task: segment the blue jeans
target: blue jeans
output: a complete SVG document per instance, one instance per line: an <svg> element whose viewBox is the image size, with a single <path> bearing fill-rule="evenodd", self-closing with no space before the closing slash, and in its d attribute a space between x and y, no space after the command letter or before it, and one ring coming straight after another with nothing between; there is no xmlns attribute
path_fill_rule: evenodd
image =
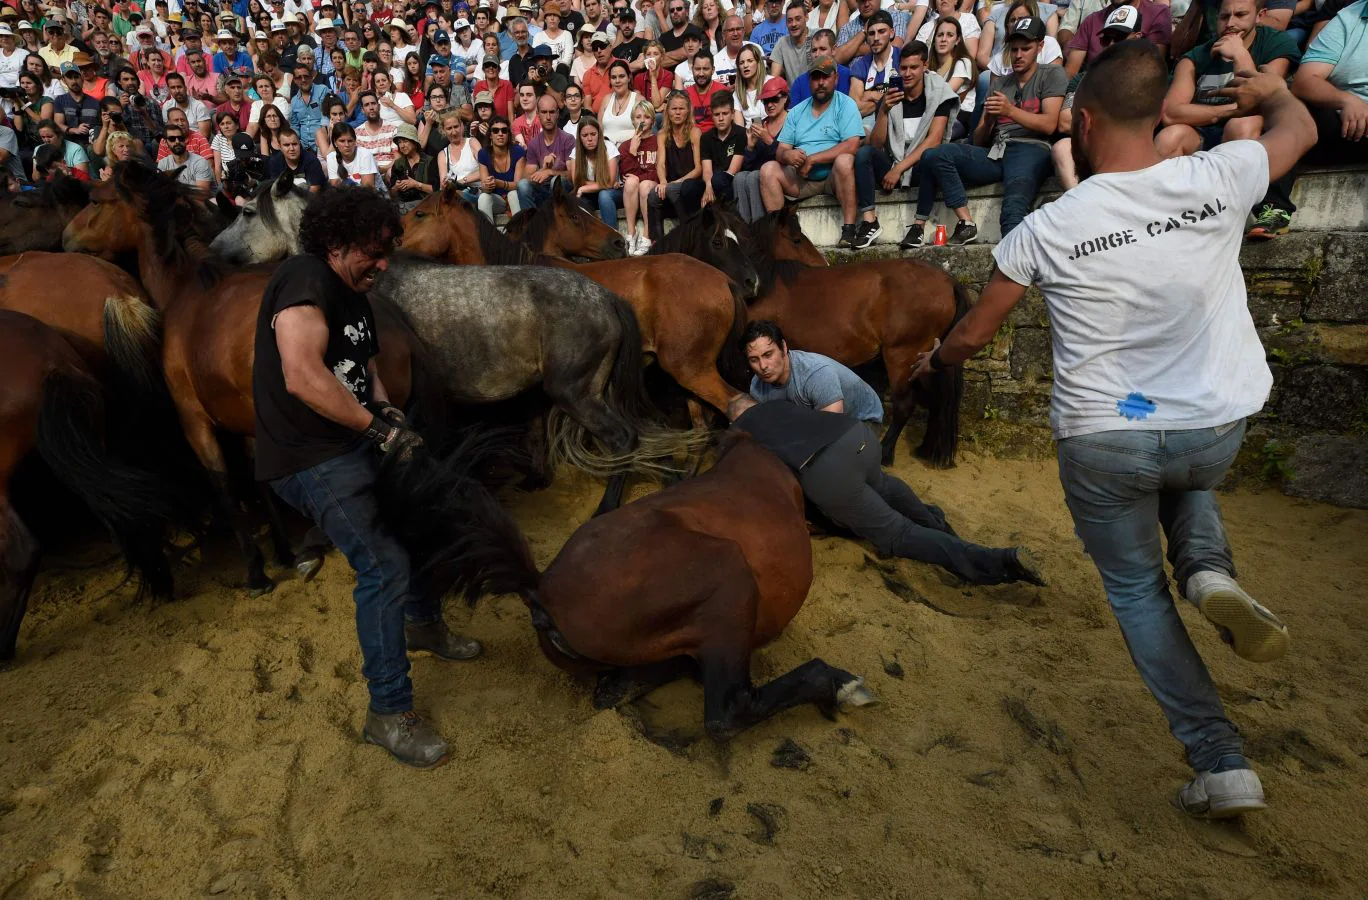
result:
<svg viewBox="0 0 1368 900"><path fill-rule="evenodd" d="M1168 538L1168 555L1181 594L1193 573L1213 570L1235 577L1234 564L1214 491L1240 448L1246 425L1242 420L1218 428L1172 431L1108 431L1058 441L1059 478L1077 531L1099 571L1109 601L1138 672L1164 712L1173 735L1184 745L1188 761L1195 771L1212 770L1222 756L1242 756L1243 741L1236 726L1228 720L1211 677L1183 625L1170 592L1160 531Z"/></svg>
<svg viewBox="0 0 1368 900"><path fill-rule="evenodd" d="M528 210L533 209L550 199L556 180L562 180L562 189L569 187L567 182L554 176L542 183L537 183L527 178L522 179L517 182L516 189L520 210Z"/></svg>
<svg viewBox="0 0 1368 900"><path fill-rule="evenodd" d="M582 206L591 211L597 208L601 220L610 227L616 229L618 222L617 210L622 205L623 192L621 188L615 188L598 191L591 195L584 195L580 201Z"/></svg>
<svg viewBox="0 0 1368 900"><path fill-rule="evenodd" d="M894 161L884 149L865 144L855 153L854 172L857 194L857 210L862 213L874 209L876 205L876 192L881 186L882 180L893 167ZM912 167L909 185L914 186L919 183L920 162Z"/></svg>
<svg viewBox="0 0 1368 900"><path fill-rule="evenodd" d="M1004 186L1000 219L1001 233L1006 236L1029 213L1040 186L1053 170L1050 146L1015 142L1009 144L1001 160L989 160L987 148L966 144L945 144L925 150L920 166L917 219L923 221L930 216L938 186L942 193L945 205L952 210L968 206L965 185L975 186L1001 182Z"/></svg>
<svg viewBox="0 0 1368 900"><path fill-rule="evenodd" d="M373 490L376 477L375 449L368 442L356 449L305 470L271 481L271 488L289 504L316 523L343 554L356 573L354 596L357 632L363 659L362 673L368 683L371 710L381 715L412 710L413 702L405 635L405 622L430 622L440 617L440 611L433 602L421 600L409 590L410 565L406 551L380 526Z"/></svg>

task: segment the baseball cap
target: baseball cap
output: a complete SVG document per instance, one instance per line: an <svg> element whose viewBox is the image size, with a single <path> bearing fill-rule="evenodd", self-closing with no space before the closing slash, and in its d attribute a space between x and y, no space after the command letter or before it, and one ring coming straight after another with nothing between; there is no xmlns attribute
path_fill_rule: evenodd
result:
<svg viewBox="0 0 1368 900"><path fill-rule="evenodd" d="M827 75L835 75L837 70L834 60L828 56L821 56L813 59L809 73L819 73Z"/></svg>
<svg viewBox="0 0 1368 900"><path fill-rule="evenodd" d="M135 36L140 37L150 37L154 36L154 31L150 26L143 24L134 29Z"/></svg>
<svg viewBox="0 0 1368 900"><path fill-rule="evenodd" d="M486 105L493 106L493 94L489 91L480 91L475 95L473 103L474 106Z"/></svg>
<svg viewBox="0 0 1368 900"><path fill-rule="evenodd" d="M279 31L287 31L287 25L283 20L275 19L271 21L270 29L272 33Z"/></svg>
<svg viewBox="0 0 1368 900"><path fill-rule="evenodd" d="M52 11L46 17L46 27L50 27L54 25L62 26L68 23L66 17L61 11Z"/></svg>
<svg viewBox="0 0 1368 900"><path fill-rule="evenodd" d="M135 9L131 9L126 14L126 18L132 23L143 21L144 15L141 10Z"/></svg>
<svg viewBox="0 0 1368 900"><path fill-rule="evenodd" d="M251 69L244 67L230 67L225 73L225 83L232 80L245 81L250 81L252 77L253 73Z"/></svg>
<svg viewBox="0 0 1368 900"><path fill-rule="evenodd" d="M233 149L236 160L249 159L256 155L256 151L255 142L252 137L244 132L238 132L231 140L231 145Z"/></svg>
<svg viewBox="0 0 1368 900"><path fill-rule="evenodd" d="M181 34L182 40L199 39L201 36L198 30L193 28L187 28L182 30Z"/></svg>
<svg viewBox="0 0 1368 900"><path fill-rule="evenodd" d="M37 31L37 27L25 20L21 20L18 24L16 28L17 31L25 31L23 30Z"/></svg>
<svg viewBox="0 0 1368 900"><path fill-rule="evenodd" d="M486 55L483 60L482 65L482 69L499 69L501 65L500 60L496 57L492 55Z"/></svg>
<svg viewBox="0 0 1368 900"><path fill-rule="evenodd" d="M216 35L216 40L220 41L229 40L236 40L236 35L226 29L220 29Z"/></svg>
<svg viewBox="0 0 1368 900"><path fill-rule="evenodd" d="M591 46L601 43L606 46L611 45L611 41L606 33L601 31L595 31L591 37Z"/></svg>
<svg viewBox="0 0 1368 900"><path fill-rule="evenodd" d="M399 139L407 139L418 145L419 141L417 131L414 125L402 121L397 127L393 139L396 143Z"/></svg>
<svg viewBox="0 0 1368 900"><path fill-rule="evenodd" d="M433 44L450 43L451 41L450 35L446 31L438 30L433 36L432 40Z"/></svg>
<svg viewBox="0 0 1368 900"><path fill-rule="evenodd" d="M60 67L60 74L64 76L71 74L80 74L80 69L74 62L63 62Z"/></svg>
<svg viewBox="0 0 1368 900"><path fill-rule="evenodd" d="M1036 17L1027 17L1016 20L1007 36L1007 40L1020 39L1035 41L1042 41L1046 33L1045 25Z"/></svg>
<svg viewBox="0 0 1368 900"><path fill-rule="evenodd" d="M1135 7L1126 4L1113 9L1106 19L1102 31L1114 31L1124 35L1128 35L1142 28L1142 18L1139 10Z"/></svg>
<svg viewBox="0 0 1368 900"><path fill-rule="evenodd" d="M789 86L785 79L776 76L768 78L765 82L759 96L760 100L770 99L779 96L788 91Z"/></svg>
<svg viewBox="0 0 1368 900"><path fill-rule="evenodd" d="M453 30L458 31L465 29L469 29L473 26L466 18L462 17L457 19L453 26Z"/></svg>

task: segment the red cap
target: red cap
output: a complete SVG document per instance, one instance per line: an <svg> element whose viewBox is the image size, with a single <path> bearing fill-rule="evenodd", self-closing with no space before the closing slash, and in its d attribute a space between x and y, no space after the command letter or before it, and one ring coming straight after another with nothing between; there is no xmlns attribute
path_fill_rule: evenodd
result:
<svg viewBox="0 0 1368 900"><path fill-rule="evenodd" d="M770 77L764 84L758 98L762 100L776 97L788 91L790 87L784 78L775 76L777 77Z"/></svg>

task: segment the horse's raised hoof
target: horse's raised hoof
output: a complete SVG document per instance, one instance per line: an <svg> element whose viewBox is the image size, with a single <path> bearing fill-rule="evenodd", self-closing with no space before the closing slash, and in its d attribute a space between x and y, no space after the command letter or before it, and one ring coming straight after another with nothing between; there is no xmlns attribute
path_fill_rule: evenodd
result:
<svg viewBox="0 0 1368 900"><path fill-rule="evenodd" d="M846 712L858 707L873 705L879 702L875 695L866 686L862 677L857 676L838 689L836 698L837 704L841 711Z"/></svg>
<svg viewBox="0 0 1368 900"><path fill-rule="evenodd" d="M248 593L250 598L258 598L270 593L275 589L275 583L267 579L264 584L252 585L248 584Z"/></svg>
<svg viewBox="0 0 1368 900"><path fill-rule="evenodd" d="M322 554L315 551L307 551L295 559L294 568L304 582L310 582L322 568L324 561Z"/></svg>

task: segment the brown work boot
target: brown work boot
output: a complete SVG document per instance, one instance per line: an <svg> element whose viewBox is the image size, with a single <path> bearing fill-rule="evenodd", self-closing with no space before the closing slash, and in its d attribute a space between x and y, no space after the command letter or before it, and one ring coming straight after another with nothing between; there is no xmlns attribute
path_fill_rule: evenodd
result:
<svg viewBox="0 0 1368 900"><path fill-rule="evenodd" d="M384 748L396 759L408 765L422 769L437 767L449 759L450 748L428 721L412 710L393 714L380 714L369 710L363 734L367 742Z"/></svg>
<svg viewBox="0 0 1368 900"><path fill-rule="evenodd" d="M482 650L482 645L477 641L451 631L443 619L439 618L431 622L422 623L406 622L405 632L407 649L410 654L431 654L446 660L467 660L478 656Z"/></svg>

